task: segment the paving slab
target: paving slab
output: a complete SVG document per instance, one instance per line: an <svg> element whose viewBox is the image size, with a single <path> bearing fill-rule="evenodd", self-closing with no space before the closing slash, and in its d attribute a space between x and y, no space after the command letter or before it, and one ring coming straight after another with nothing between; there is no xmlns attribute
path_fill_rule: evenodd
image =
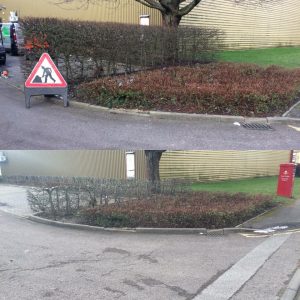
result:
<svg viewBox="0 0 300 300"><path fill-rule="evenodd" d="M291 236L287 235L283 235L281 236L274 236L269 238L254 249L245 256L227 271L223 274L215 281L205 289L197 296L192 300L226 300L231 298L235 293L239 291L244 284L253 276L255 275L259 268L261 268L273 253L277 251L282 244Z"/></svg>
<svg viewBox="0 0 300 300"><path fill-rule="evenodd" d="M27 197L27 187L12 185L0 184L0 210L7 212L12 213L19 216L27 216L32 214L33 213L28 204Z"/></svg>

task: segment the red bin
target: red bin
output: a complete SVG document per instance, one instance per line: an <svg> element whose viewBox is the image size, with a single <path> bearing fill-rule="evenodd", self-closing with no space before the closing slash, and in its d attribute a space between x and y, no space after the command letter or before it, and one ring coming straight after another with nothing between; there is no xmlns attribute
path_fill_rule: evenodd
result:
<svg viewBox="0 0 300 300"><path fill-rule="evenodd" d="M293 163L288 163L286 164L281 164L280 167L280 171L278 179L277 195L280 196L291 198L293 193L294 178L294 174L295 166Z"/></svg>

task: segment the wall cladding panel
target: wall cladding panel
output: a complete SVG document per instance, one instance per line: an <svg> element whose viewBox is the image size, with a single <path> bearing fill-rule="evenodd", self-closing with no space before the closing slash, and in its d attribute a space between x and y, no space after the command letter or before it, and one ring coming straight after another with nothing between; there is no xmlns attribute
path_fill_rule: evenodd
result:
<svg viewBox="0 0 300 300"><path fill-rule="evenodd" d="M91 21L112 22L124 23L139 24L139 15L150 15L150 25L161 25L161 17L159 12L142 5L134 1L130 1L120 0L118 4L107 2L100 3L95 5L91 4L86 8L82 6L82 1L74 0L72 4L54 5L60 1L52 0L40 0L36 1L30 0L1 0L1 4L7 7L2 17L4 18L4 22L7 22L10 11L17 11L20 17L51 17L69 19L87 20Z"/></svg>
<svg viewBox="0 0 300 300"><path fill-rule="evenodd" d="M214 27L222 30L225 34L224 42L226 47L231 48L258 48L278 46L300 45L300 9L299 0L289 0L275 1L271 3L266 3L262 5L245 4L241 5L232 0L202 0L198 6L188 15L184 17L181 23L182 25L195 26Z"/></svg>
<svg viewBox="0 0 300 300"><path fill-rule="evenodd" d="M290 151L168 151L163 154L160 164L160 175L162 179L181 178L197 181L214 181L252 177L269 176L277 175L279 171L279 164L289 162L290 156Z"/></svg>
<svg viewBox="0 0 300 300"><path fill-rule="evenodd" d="M54 176L77 177L88 177L103 178L126 179L126 175L125 150L40 150L36 151L34 150L8 150L4 152L7 157L8 161L1 166L3 175L8 176L18 175L31 176ZM145 160L143 155L143 151L136 151L136 179L145 179Z"/></svg>

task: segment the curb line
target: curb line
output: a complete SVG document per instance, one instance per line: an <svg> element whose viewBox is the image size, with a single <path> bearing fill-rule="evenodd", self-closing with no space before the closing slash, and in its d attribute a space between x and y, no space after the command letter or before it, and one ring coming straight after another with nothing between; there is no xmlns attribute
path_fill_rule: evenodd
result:
<svg viewBox="0 0 300 300"><path fill-rule="evenodd" d="M291 124L300 123L300 118L291 118L287 116L294 108L300 104L300 100L296 103L287 111L283 115L279 117L262 117L264 118L252 117L235 116L227 115L214 115L206 114L186 113L166 112L160 111L144 111L136 109L122 109L112 108L112 109L105 107L82 102L71 100L69 102L70 106L81 108L88 108L92 110L97 111L108 112L112 114L128 115L144 117L151 117L159 119L180 120L204 120L208 121L229 122L261 122L271 124ZM9 83L7 83L11 86L15 88L24 93L24 89L21 85L19 86Z"/></svg>
<svg viewBox="0 0 300 300"><path fill-rule="evenodd" d="M237 116L223 115L196 114L194 113L191 114L187 113L167 112L159 111L144 111L135 109L135 110L122 109L112 108L112 109L105 107L72 100L71 99L70 104L71 107L84 108L88 108L92 110L97 111L107 112L113 114L126 115L130 115L144 117L152 117L158 119L181 120L201 120L223 122L262 122L270 124L283 124L300 123L300 118L278 117L266 117L262 118Z"/></svg>
<svg viewBox="0 0 300 300"><path fill-rule="evenodd" d="M300 105L300 100L298 101L287 111L282 115L282 117L286 117L293 109L299 105Z"/></svg>
<svg viewBox="0 0 300 300"><path fill-rule="evenodd" d="M300 289L300 269L297 269L297 270L290 281L283 295L280 299L283 300L296 300L296 298L297 294Z"/></svg>
<svg viewBox="0 0 300 300"><path fill-rule="evenodd" d="M252 221L265 215L266 214L267 214L279 208L280 207L276 206L272 208L256 216L255 216L248 220L236 226L235 228L243 228L242 226L247 223ZM258 230L257 228L254 230Z"/></svg>
<svg viewBox="0 0 300 300"><path fill-rule="evenodd" d="M106 232L129 233L138 233L161 234L187 234L210 235L224 235L230 233L246 233L253 232L257 229L247 228L229 228L217 229L195 228L145 228L141 227L133 228L111 228L95 226L86 225L80 224L68 223L46 219L33 215L24 217L27 219L35 222L59 227L75 229L84 230L97 231Z"/></svg>

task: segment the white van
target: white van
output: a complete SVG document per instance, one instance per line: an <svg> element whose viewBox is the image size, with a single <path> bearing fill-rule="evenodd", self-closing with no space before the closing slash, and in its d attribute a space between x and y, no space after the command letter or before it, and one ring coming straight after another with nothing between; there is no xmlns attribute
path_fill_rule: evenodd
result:
<svg viewBox="0 0 300 300"><path fill-rule="evenodd" d="M25 54L24 53L24 38L19 24L17 23L2 23L1 32L2 30L3 41L5 49L11 53L13 55Z"/></svg>

